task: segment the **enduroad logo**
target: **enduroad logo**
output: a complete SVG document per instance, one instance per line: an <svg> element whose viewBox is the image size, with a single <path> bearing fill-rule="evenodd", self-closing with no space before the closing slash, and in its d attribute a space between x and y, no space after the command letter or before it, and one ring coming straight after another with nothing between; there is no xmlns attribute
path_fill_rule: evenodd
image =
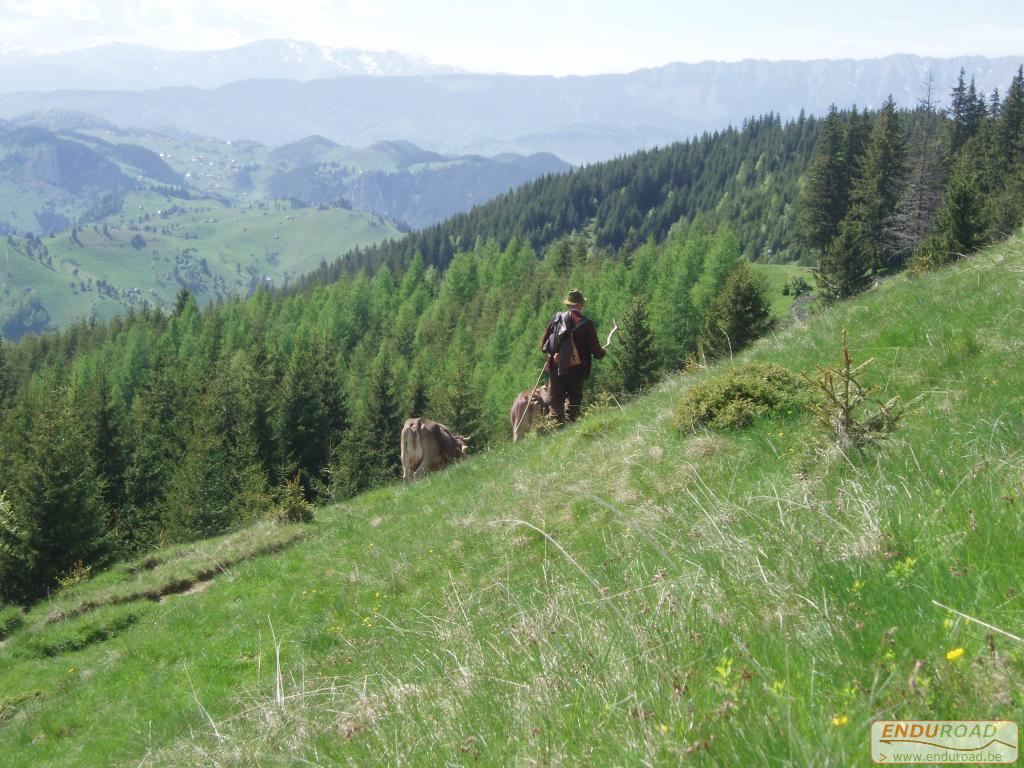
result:
<svg viewBox="0 0 1024 768"><path fill-rule="evenodd" d="M981 764L1011 764L1017 761L1019 749L1019 735L1017 723L1009 721L874 721L871 726L871 756L875 763L907 764L912 763L976 765Z"/></svg>

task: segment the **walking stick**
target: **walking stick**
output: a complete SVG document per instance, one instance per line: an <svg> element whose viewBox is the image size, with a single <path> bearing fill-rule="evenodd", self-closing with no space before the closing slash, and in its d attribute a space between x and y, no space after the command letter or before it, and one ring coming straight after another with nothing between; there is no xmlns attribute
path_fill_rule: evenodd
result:
<svg viewBox="0 0 1024 768"><path fill-rule="evenodd" d="M603 349L607 350L611 343L614 333L619 330L619 328L613 317L613 326L608 335L606 341L606 343L603 347Z"/></svg>

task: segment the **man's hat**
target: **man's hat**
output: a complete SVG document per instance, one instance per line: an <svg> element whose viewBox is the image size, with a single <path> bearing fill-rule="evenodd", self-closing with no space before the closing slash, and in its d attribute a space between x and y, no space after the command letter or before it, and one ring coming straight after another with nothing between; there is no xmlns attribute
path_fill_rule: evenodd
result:
<svg viewBox="0 0 1024 768"><path fill-rule="evenodd" d="M586 300L582 292L577 289L574 289L569 291L565 300L564 299L564 304L569 305L580 305L585 304Z"/></svg>

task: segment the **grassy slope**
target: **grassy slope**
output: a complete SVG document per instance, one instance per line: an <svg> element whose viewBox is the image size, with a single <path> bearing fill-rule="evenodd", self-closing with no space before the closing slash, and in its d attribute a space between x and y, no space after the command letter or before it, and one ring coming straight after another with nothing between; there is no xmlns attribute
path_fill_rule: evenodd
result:
<svg viewBox="0 0 1024 768"><path fill-rule="evenodd" d="M775 317L783 317L787 316L794 301L794 297L782 293L783 288L795 277L799 276L804 278L809 284L814 285L813 275L810 268L794 264L773 264L753 263L752 268L755 274L761 275L765 279L768 289L768 293L772 306L772 312Z"/></svg>
<svg viewBox="0 0 1024 768"><path fill-rule="evenodd" d="M1024 718L1024 646L934 606L935 600L1023 636L1024 359L1020 331L1024 310L1024 243L1019 238L947 271L914 281L896 277L872 293L758 344L745 356L805 370L835 358L841 329L848 326L854 355L876 358L868 376L889 395L925 396L897 434L878 452L853 461L812 449L812 422L796 415L729 433L680 437L667 423L678 394L701 376L677 377L623 409L599 411L565 433L498 449L409 488L389 487L321 511L305 540L280 553L227 567L204 593L104 608L74 620L41 626L55 605L40 605L0 652L0 748L13 764L80 765L143 761L148 765L240 764L304 761L314 764L538 763L559 764L847 765L868 763L868 721L880 717ZM77 636L114 636L80 650L40 658L40 642L91 621ZM108 594L129 570L78 586L71 597ZM946 652L960 646L963 658L948 662Z"/></svg>

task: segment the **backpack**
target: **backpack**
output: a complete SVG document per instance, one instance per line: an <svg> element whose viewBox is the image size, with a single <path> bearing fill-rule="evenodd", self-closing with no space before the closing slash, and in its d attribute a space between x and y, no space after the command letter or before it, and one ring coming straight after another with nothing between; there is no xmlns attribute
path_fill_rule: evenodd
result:
<svg viewBox="0 0 1024 768"><path fill-rule="evenodd" d="M585 318L581 323L576 324L572 316L571 310L556 313L548 327L548 336L543 346L543 351L552 357L557 366L557 373L564 376L569 368L580 364L581 360L573 338L573 332L587 322Z"/></svg>

